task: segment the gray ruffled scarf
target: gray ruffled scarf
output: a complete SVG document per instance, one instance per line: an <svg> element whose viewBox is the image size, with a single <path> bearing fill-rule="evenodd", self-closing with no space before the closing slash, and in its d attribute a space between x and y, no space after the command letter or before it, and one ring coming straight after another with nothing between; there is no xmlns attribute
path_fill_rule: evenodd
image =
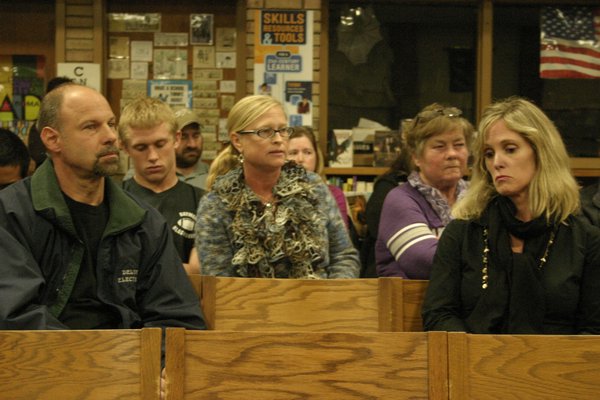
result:
<svg viewBox="0 0 600 400"><path fill-rule="evenodd" d="M218 194L229 212L234 215L231 227L235 252L232 262L239 276L247 277L296 278L319 279L318 267L323 261L322 249L327 248L326 239L319 233L324 217L318 207L319 200L313 183L309 182L305 169L292 163L286 163L282 169L281 175L273 191L275 201L270 205L263 205L261 201L245 183L242 168L238 167L218 179L213 186L213 190Z"/></svg>

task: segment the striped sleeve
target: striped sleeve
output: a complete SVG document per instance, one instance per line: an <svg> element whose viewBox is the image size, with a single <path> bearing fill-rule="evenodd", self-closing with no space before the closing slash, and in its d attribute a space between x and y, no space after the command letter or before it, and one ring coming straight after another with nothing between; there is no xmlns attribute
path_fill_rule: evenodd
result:
<svg viewBox="0 0 600 400"><path fill-rule="evenodd" d="M427 201L414 189L405 183L391 190L386 197L382 208L377 239L375 249L378 276L397 276L410 279L428 279L434 254L437 246L439 233L443 228L442 222Z"/></svg>
<svg viewBox="0 0 600 400"><path fill-rule="evenodd" d="M399 261L401 256L412 246L424 240L431 239L437 239L436 237L426 224L422 223L414 223L403 228L394 234L387 242L387 246L397 262Z"/></svg>

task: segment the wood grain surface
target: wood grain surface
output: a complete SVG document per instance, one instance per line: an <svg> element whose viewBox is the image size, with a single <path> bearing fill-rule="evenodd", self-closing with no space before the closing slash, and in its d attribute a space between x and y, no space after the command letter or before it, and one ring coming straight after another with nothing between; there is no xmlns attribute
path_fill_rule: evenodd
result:
<svg viewBox="0 0 600 400"><path fill-rule="evenodd" d="M50 331L0 331L0 398L13 400L22 399L82 400L103 399L158 399L159 391L161 333L159 328L138 330Z"/></svg>
<svg viewBox="0 0 600 400"><path fill-rule="evenodd" d="M600 340L599 336L511 335L477 335L448 332L450 399L504 399L541 399L548 400L583 399L596 400L600 398Z"/></svg>
<svg viewBox="0 0 600 400"><path fill-rule="evenodd" d="M414 332L423 332L423 324L421 315L422 305L429 282L428 280L414 280L402 279L400 284L393 294L394 298L392 303L399 309L394 311L394 318L397 324L393 331Z"/></svg>
<svg viewBox="0 0 600 400"><path fill-rule="evenodd" d="M377 279L321 280L228 278L203 276L203 308L211 329L226 330L251 331L255 330L269 331L379 331L378 287Z"/></svg>
<svg viewBox="0 0 600 400"><path fill-rule="evenodd" d="M430 348L436 349L437 356L447 354L446 333L393 333L383 332L361 333L194 331L185 331L181 329L167 329L167 375L169 379L168 399L324 399L447 399L446 361L434 366L443 368L439 373L430 371ZM436 345L430 347L430 341L437 341Z"/></svg>
<svg viewBox="0 0 600 400"><path fill-rule="evenodd" d="M217 330L261 331L361 332L412 331L422 331L421 306L428 281L412 281L395 278L322 280L308 280L241 278L202 276L202 306L209 328Z"/></svg>

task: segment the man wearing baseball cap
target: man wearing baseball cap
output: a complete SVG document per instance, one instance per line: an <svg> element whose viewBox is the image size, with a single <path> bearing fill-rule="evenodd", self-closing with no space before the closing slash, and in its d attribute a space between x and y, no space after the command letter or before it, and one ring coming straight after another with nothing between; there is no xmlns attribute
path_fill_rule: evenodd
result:
<svg viewBox="0 0 600 400"><path fill-rule="evenodd" d="M201 135L201 126L200 119L197 113L187 108L183 108L176 112L176 119L181 135L181 142L179 146L176 150L176 160L177 174L180 180L205 190L205 184L208 172L208 165L201 161L201 157L203 146L203 139Z"/></svg>

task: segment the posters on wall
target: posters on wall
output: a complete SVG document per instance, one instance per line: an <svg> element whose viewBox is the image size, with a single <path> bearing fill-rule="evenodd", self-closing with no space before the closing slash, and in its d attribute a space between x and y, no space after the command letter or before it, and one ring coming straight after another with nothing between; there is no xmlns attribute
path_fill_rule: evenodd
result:
<svg viewBox="0 0 600 400"><path fill-rule="evenodd" d="M38 117L41 99L45 91L44 78L45 58L41 56L29 55L0 55L0 126L9 129L25 139L30 127Z"/></svg>
<svg viewBox="0 0 600 400"><path fill-rule="evenodd" d="M161 14L157 13L136 14L126 13L108 13L108 26L109 32L160 32L161 28Z"/></svg>
<svg viewBox="0 0 600 400"><path fill-rule="evenodd" d="M153 58L153 41L131 41L131 60L138 62L151 62Z"/></svg>
<svg viewBox="0 0 600 400"><path fill-rule="evenodd" d="M159 47L184 47L188 46L188 37L187 33L175 32L155 32L154 35L154 46Z"/></svg>
<svg viewBox="0 0 600 400"><path fill-rule="evenodd" d="M186 107L192 108L202 119L202 132L204 141L203 160L213 159L222 147L220 141L228 140L228 134L221 135L221 121L226 118L235 100L236 85L235 72L237 63L236 54L236 27L215 26L216 22L214 14L189 14L189 27L180 32L162 32L162 15L149 13L150 14L109 14L109 48L107 64L107 78L121 80L121 95L119 100L121 109L133 99L141 95L160 98L175 109Z"/></svg>
<svg viewBox="0 0 600 400"><path fill-rule="evenodd" d="M214 19L214 14L191 14L190 17L190 43L198 45L213 45Z"/></svg>
<svg viewBox="0 0 600 400"><path fill-rule="evenodd" d="M216 50L219 52L228 52L235 51L236 33L236 29L229 27L219 27L215 29L216 41Z"/></svg>
<svg viewBox="0 0 600 400"><path fill-rule="evenodd" d="M150 97L157 98L176 109L184 107L192 108L192 82L188 80L148 80L148 96Z"/></svg>
<svg viewBox="0 0 600 400"><path fill-rule="evenodd" d="M274 97L283 103L289 119L289 126L312 125L313 99L312 93L313 71L313 11L299 10L257 10L255 18L258 23L255 36L255 60L254 71L255 93L269 95Z"/></svg>

